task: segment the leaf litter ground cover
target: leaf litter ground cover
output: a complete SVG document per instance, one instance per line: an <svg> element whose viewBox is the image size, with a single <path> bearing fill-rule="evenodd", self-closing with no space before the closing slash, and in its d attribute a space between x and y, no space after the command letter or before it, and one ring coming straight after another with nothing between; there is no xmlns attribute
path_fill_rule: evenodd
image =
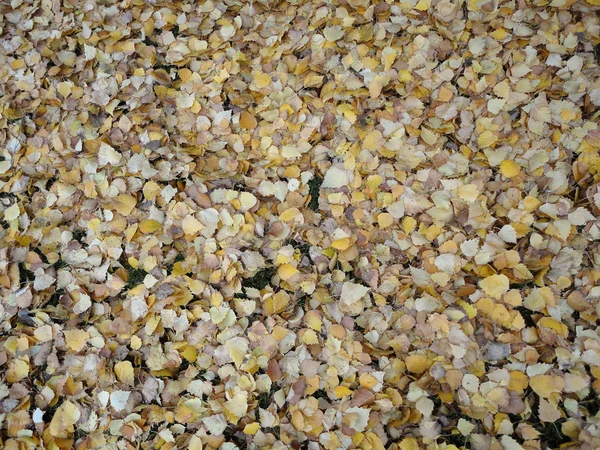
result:
<svg viewBox="0 0 600 450"><path fill-rule="evenodd" d="M5 0L0 8L0 442L4 449L359 449L590 450L600 448L600 305L600 112L600 1L551 0L255 1L166 2L156 1Z"/></svg>

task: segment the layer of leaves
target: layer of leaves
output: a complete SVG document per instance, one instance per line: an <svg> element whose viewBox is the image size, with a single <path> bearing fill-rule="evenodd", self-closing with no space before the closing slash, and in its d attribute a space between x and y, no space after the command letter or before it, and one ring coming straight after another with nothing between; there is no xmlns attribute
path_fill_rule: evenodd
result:
<svg viewBox="0 0 600 450"><path fill-rule="evenodd" d="M0 3L0 442L6 449L374 449L599 449L600 335L598 331L600 204L599 56L600 32L597 0L509 1L452 0L257 2L53 1L10 0Z"/></svg>

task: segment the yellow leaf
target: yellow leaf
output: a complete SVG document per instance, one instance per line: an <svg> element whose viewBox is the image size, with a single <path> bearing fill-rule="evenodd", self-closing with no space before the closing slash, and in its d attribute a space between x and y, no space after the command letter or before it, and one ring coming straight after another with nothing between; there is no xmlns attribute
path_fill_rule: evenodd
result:
<svg viewBox="0 0 600 450"><path fill-rule="evenodd" d="M286 281L290 279L300 272L296 268L290 264L282 264L278 269L278 273L282 280Z"/></svg>
<svg viewBox="0 0 600 450"><path fill-rule="evenodd" d="M514 316L512 320L512 328L518 330L522 330L526 325L524 319L520 313L516 311L513 312Z"/></svg>
<svg viewBox="0 0 600 450"><path fill-rule="evenodd" d="M509 327L512 325L512 318L509 311L507 310L505 306L500 304L496 304L490 316L491 319L504 326Z"/></svg>
<svg viewBox="0 0 600 450"><path fill-rule="evenodd" d="M498 138L495 134L490 131L484 131L478 138L478 145L481 149L482 148L490 147L497 142Z"/></svg>
<svg viewBox="0 0 600 450"><path fill-rule="evenodd" d="M242 337L237 336L233 338L229 339L225 342L225 347L235 365L239 368L245 358L249 348L248 344L248 340Z"/></svg>
<svg viewBox="0 0 600 450"><path fill-rule="evenodd" d="M188 445L188 450L203 450L203 444L201 439L197 435L193 435L190 440L189 444Z"/></svg>
<svg viewBox="0 0 600 450"><path fill-rule="evenodd" d="M566 325L560 322L555 319L548 317L543 317L537 323L538 327L542 328L542 327L551 329L557 334L565 338L568 336L568 329Z"/></svg>
<svg viewBox="0 0 600 450"><path fill-rule="evenodd" d="M257 87L257 88L261 89L267 87L271 82L271 78L269 74L261 73L263 72L253 71L252 74L254 78L254 81Z"/></svg>
<svg viewBox="0 0 600 450"><path fill-rule="evenodd" d="M197 349L193 346L189 345L187 346L186 346L184 350L180 352L180 355L185 358L188 362L192 363L196 361L198 352L197 353Z"/></svg>
<svg viewBox="0 0 600 450"><path fill-rule="evenodd" d="M500 275L493 275L486 278L480 281L479 284L486 294L496 299L499 299L505 293L509 290L509 278L502 274Z"/></svg>
<svg viewBox="0 0 600 450"><path fill-rule="evenodd" d="M339 239L332 242L331 247L337 250L345 250L349 247L351 242L349 238L347 237L345 238Z"/></svg>
<svg viewBox="0 0 600 450"><path fill-rule="evenodd" d="M87 340L90 336L88 332L84 330L68 330L64 332L67 347L74 352L78 352L82 350L86 344Z"/></svg>
<svg viewBox="0 0 600 450"><path fill-rule="evenodd" d="M157 231L161 228L161 224L158 221L150 219L145 219L140 222L139 227L140 231L145 234L153 233Z"/></svg>
<svg viewBox="0 0 600 450"><path fill-rule="evenodd" d="M246 192L242 192L239 198L242 210L246 211L250 209L255 206L258 201L258 200L252 193Z"/></svg>
<svg viewBox="0 0 600 450"><path fill-rule="evenodd" d="M449 89L444 86L441 86L439 90L438 96L437 100L441 102L448 102L452 99L453 95L453 92Z"/></svg>
<svg viewBox="0 0 600 450"><path fill-rule="evenodd" d="M194 217L189 215L183 219L182 224L182 229L186 235L193 236L203 229L204 227L201 222Z"/></svg>
<svg viewBox="0 0 600 450"><path fill-rule="evenodd" d="M299 335L301 343L306 344L306 345L319 344L318 336L317 335L315 331L311 329L304 329L306 330L301 331Z"/></svg>
<svg viewBox="0 0 600 450"><path fill-rule="evenodd" d="M64 81L66 82L61 82L57 84L57 91L64 97L62 98L66 98L71 94L72 86L73 88L73 84L72 82L68 82Z"/></svg>
<svg viewBox="0 0 600 450"><path fill-rule="evenodd" d="M525 299L522 305L533 311L541 311L548 306L555 307L554 295L551 288L546 286L541 288L534 288Z"/></svg>
<svg viewBox="0 0 600 450"><path fill-rule="evenodd" d="M136 206L137 200L134 196L126 194L121 194L115 198L114 209L120 214L124 216L130 215L133 210Z"/></svg>
<svg viewBox="0 0 600 450"><path fill-rule="evenodd" d="M511 371L510 374L510 380L509 384L508 389L515 391L522 394L527 387L528 385L528 378L526 374L522 372L518 371Z"/></svg>
<svg viewBox="0 0 600 450"><path fill-rule="evenodd" d="M128 263L131 267L135 269L138 267L139 263L139 262L136 258L132 257L129 257L128 259Z"/></svg>
<svg viewBox="0 0 600 450"><path fill-rule="evenodd" d="M475 317L477 313L477 309L472 305L468 303L461 299L457 301L457 304L461 306L467 314L470 319L474 318Z"/></svg>
<svg viewBox="0 0 600 450"><path fill-rule="evenodd" d="M489 35L494 39L499 41L504 40L507 36L508 33L507 33L505 29L501 28L498 29L493 32Z"/></svg>
<svg viewBox="0 0 600 450"><path fill-rule="evenodd" d="M395 61L397 54L396 50L393 49L389 47L387 47L383 50L382 55L382 61L385 65L385 69L383 70L387 71L390 70Z"/></svg>
<svg viewBox="0 0 600 450"><path fill-rule="evenodd" d="M223 405L223 412L230 423L237 424L240 419L245 416L248 408L246 394L241 393L237 393L230 400L226 401Z"/></svg>
<svg viewBox="0 0 600 450"><path fill-rule="evenodd" d="M409 234L416 228L417 222L414 218L409 216L405 216L403 219L402 224L404 233L408 235Z"/></svg>
<svg viewBox="0 0 600 450"><path fill-rule="evenodd" d="M320 86L322 83L324 77L322 75L318 75L317 73L312 72L305 76L304 81L304 86L308 88L309 87L313 87Z"/></svg>
<svg viewBox="0 0 600 450"><path fill-rule="evenodd" d="M408 70L404 69L400 71L399 76L399 81L405 83L412 81L414 77L413 76Z"/></svg>
<svg viewBox="0 0 600 450"><path fill-rule="evenodd" d="M184 266L185 265L181 262L177 262L173 265L172 276L177 277L185 274L189 272L190 270L189 268Z"/></svg>
<svg viewBox="0 0 600 450"><path fill-rule="evenodd" d="M280 213L279 219L285 222L289 221L295 218L299 215L301 215L301 213L298 208L293 207L288 209L281 214Z"/></svg>
<svg viewBox="0 0 600 450"><path fill-rule="evenodd" d="M392 225L393 223L393 217L388 213L380 213L377 218L380 228L386 228Z"/></svg>
<svg viewBox="0 0 600 450"><path fill-rule="evenodd" d="M556 393L561 393L564 383L562 377L555 377L551 375L538 375L531 378L529 383L533 391L541 397L545 398L549 398L551 394Z"/></svg>
<svg viewBox="0 0 600 450"><path fill-rule="evenodd" d="M284 291L280 291L266 299L263 305L263 310L265 314L269 316L283 312L287 307L290 300L290 296Z"/></svg>
<svg viewBox="0 0 600 450"><path fill-rule="evenodd" d="M22 360L14 360L10 361L6 375L6 381L11 383L15 383L21 380L27 376L29 372L29 362Z"/></svg>
<svg viewBox="0 0 600 450"><path fill-rule="evenodd" d="M312 329L317 331L321 331L322 327L321 316L317 310L311 310L306 313L303 320L306 325ZM331 328L330 326L329 334L331 334Z"/></svg>
<svg viewBox="0 0 600 450"><path fill-rule="evenodd" d="M385 448L380 438L375 433L371 432L367 432L365 436L365 439L367 446L362 448L366 448L370 450L385 450Z"/></svg>
<svg viewBox="0 0 600 450"><path fill-rule="evenodd" d="M340 399L346 396L350 396L351 395L353 391L348 388L344 386L337 386L334 390L335 395Z"/></svg>
<svg viewBox="0 0 600 450"><path fill-rule="evenodd" d="M499 168L500 172L504 177L508 178L512 178L516 176L520 173L520 167L515 161L511 160L505 160L500 163Z"/></svg>
<svg viewBox="0 0 600 450"><path fill-rule="evenodd" d="M332 258L335 254L335 250L332 248L326 248L328 249L324 249L322 253L326 256L330 258Z"/></svg>
<svg viewBox="0 0 600 450"><path fill-rule="evenodd" d="M405 363L408 371L413 373L420 374L424 372L430 368L434 361L429 360L427 356L423 354L415 354L413 355L408 355L406 358Z"/></svg>
<svg viewBox="0 0 600 450"><path fill-rule="evenodd" d="M363 142L363 148L370 150L375 150L384 144L384 141L381 132L378 130L374 130L366 136Z"/></svg>
<svg viewBox="0 0 600 450"><path fill-rule="evenodd" d="M372 190L374 191L379 190L379 185L383 182L383 178L381 176L377 175L372 175L367 178L366 183L367 187Z"/></svg>
<svg viewBox="0 0 600 450"><path fill-rule="evenodd" d="M563 122L567 122L573 120L575 120L578 114L574 111L576 110L568 109L563 109L560 114L562 123Z"/></svg>
<svg viewBox="0 0 600 450"><path fill-rule="evenodd" d="M305 422L304 417L301 411L299 410L295 410L292 414L291 421L292 425L297 429L300 430L304 429L305 425Z"/></svg>
<svg viewBox="0 0 600 450"><path fill-rule="evenodd" d="M131 362L127 361L122 361L114 365L114 371L118 379L122 382L130 385L134 385L134 370Z"/></svg>
<svg viewBox="0 0 600 450"><path fill-rule="evenodd" d="M258 422L254 422L245 426L243 433L249 435L255 435L258 431L260 429L260 425Z"/></svg>
<svg viewBox="0 0 600 450"><path fill-rule="evenodd" d="M457 193L460 198L468 202L473 202L476 200L480 193L475 184L468 184L461 186L457 189Z"/></svg>
<svg viewBox="0 0 600 450"><path fill-rule="evenodd" d="M373 375L366 373L362 373L359 378L359 380L361 387L368 389L373 389L380 382Z"/></svg>
<svg viewBox="0 0 600 450"><path fill-rule="evenodd" d="M130 346L133 350L138 350L140 347L141 349L142 342L140 338L136 335L135 335L131 337Z"/></svg>
<svg viewBox="0 0 600 450"><path fill-rule="evenodd" d="M420 0L416 6L414 8L420 11L424 11L428 10L430 6L431 0Z"/></svg>
<svg viewBox="0 0 600 450"><path fill-rule="evenodd" d="M492 299L485 297L479 300L476 304L477 308L478 311L488 317L492 315L493 313L494 308L495 304Z"/></svg>
<svg viewBox="0 0 600 450"><path fill-rule="evenodd" d="M421 137L426 144L430 145L434 145L437 141L438 136L430 130L424 127L421 127Z"/></svg>
<svg viewBox="0 0 600 450"><path fill-rule="evenodd" d="M405 438L401 441L399 446L401 450L419 450L418 442L417 442L416 438L412 437L409 437Z"/></svg>
<svg viewBox="0 0 600 450"><path fill-rule="evenodd" d="M67 400L61 404L61 405L55 412L52 418L49 428L49 432L52 436L60 438L66 438L68 434L73 432L73 425L81 418L81 413L77 407L74 404Z"/></svg>

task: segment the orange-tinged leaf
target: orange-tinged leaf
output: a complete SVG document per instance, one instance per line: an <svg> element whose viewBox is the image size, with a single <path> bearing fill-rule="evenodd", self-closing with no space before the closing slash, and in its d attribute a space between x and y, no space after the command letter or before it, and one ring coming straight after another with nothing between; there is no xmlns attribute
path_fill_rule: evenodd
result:
<svg viewBox="0 0 600 450"><path fill-rule="evenodd" d="M240 115L240 127L246 129L250 130L254 129L257 125L257 121L255 117L251 114L245 111L243 111Z"/></svg>
<svg viewBox="0 0 600 450"><path fill-rule="evenodd" d="M380 228L386 228L392 225L394 220L392 216L388 213L383 213L379 214L377 219L380 226Z"/></svg>
<svg viewBox="0 0 600 450"><path fill-rule="evenodd" d="M420 374L427 370L433 365L433 361L429 360L427 356L423 354L413 354L406 357L405 363L408 371L413 373Z"/></svg>

